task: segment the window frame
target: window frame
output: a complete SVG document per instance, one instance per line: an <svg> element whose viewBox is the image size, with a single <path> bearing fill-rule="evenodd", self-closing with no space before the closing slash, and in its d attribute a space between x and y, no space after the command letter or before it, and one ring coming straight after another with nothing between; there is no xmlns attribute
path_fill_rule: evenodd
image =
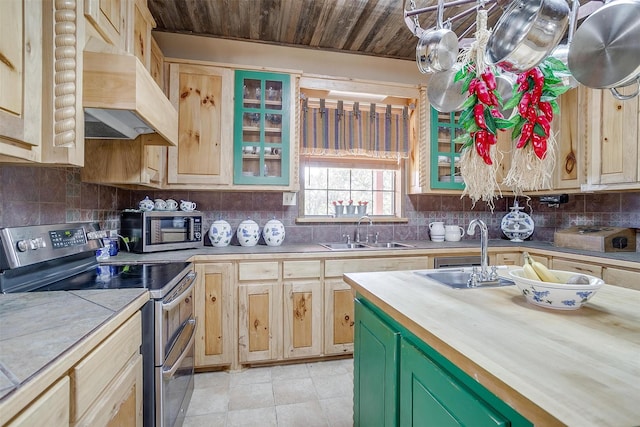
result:
<svg viewBox="0 0 640 427"><path fill-rule="evenodd" d="M300 155L300 190L298 199L298 213L296 222L303 222L307 223L314 222L354 222L354 217L336 217L329 215L305 215L305 171L307 166L330 167L356 169L377 169L392 170L396 171L395 178L395 194L394 198L395 210L395 215L374 215L366 214L375 222L405 222L409 221L404 217L404 199L403 195L405 191L406 159L380 159L364 156L324 156Z"/></svg>

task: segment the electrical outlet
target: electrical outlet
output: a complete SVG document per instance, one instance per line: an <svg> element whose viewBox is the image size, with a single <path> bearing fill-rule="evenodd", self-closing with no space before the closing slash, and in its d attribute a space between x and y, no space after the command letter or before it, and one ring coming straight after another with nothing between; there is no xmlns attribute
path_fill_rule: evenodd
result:
<svg viewBox="0 0 640 427"><path fill-rule="evenodd" d="M293 192L283 192L283 206L295 206L296 204L296 199L297 193Z"/></svg>

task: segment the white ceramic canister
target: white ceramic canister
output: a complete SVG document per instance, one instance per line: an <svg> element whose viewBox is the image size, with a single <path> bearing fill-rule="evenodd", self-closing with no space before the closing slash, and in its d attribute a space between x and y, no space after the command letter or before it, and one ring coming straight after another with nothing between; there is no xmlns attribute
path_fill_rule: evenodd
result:
<svg viewBox="0 0 640 427"><path fill-rule="evenodd" d="M262 235L266 244L269 246L277 246L281 245L284 240L285 236L285 228L281 221L278 220L274 218L268 221L263 228Z"/></svg>
<svg viewBox="0 0 640 427"><path fill-rule="evenodd" d="M229 245L233 234L232 232L232 228L228 222L222 219L218 219L211 224L209 231L209 237L213 246L216 247L224 247Z"/></svg>
<svg viewBox="0 0 640 427"><path fill-rule="evenodd" d="M430 236L432 241L437 242L442 242L444 241L445 233L444 222L431 222L429 224Z"/></svg>
<svg viewBox="0 0 640 427"><path fill-rule="evenodd" d="M457 225L446 225L445 228L445 236L444 236L446 241L451 241L456 242L461 240L461 239L465 234L464 228Z"/></svg>
<svg viewBox="0 0 640 427"><path fill-rule="evenodd" d="M258 242L260 233L259 232L259 225L254 221L249 218L246 220L242 221L238 227L236 234L239 242L241 246L255 246Z"/></svg>

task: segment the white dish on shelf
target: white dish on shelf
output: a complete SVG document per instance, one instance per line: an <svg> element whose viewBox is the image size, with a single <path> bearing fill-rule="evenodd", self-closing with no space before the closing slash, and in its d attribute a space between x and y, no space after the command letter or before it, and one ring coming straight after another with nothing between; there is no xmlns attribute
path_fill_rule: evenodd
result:
<svg viewBox="0 0 640 427"><path fill-rule="evenodd" d="M462 176L457 175L453 177L453 181L452 182L452 177L449 175L443 175L439 177L439 182L446 182L451 183L449 182L459 183L463 183L464 181L462 177Z"/></svg>
<svg viewBox="0 0 640 427"><path fill-rule="evenodd" d="M438 163L450 163L450 158L447 156L440 155L439 157L438 155Z"/></svg>

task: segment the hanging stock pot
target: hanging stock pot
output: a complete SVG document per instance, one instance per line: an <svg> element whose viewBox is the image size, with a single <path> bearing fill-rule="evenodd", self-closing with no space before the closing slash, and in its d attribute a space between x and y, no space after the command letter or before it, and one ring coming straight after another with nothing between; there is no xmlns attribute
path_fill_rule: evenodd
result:
<svg viewBox="0 0 640 427"><path fill-rule="evenodd" d="M558 44L567 27L570 9L566 0L513 0L498 21L487 43L485 58L487 63L500 66L504 70L516 73L521 73L532 69L545 59Z"/></svg>
<svg viewBox="0 0 640 427"><path fill-rule="evenodd" d="M578 82L588 87L596 89L609 89L616 98L623 100L635 97L640 91L640 0L616 0L606 4L586 18L576 31L569 49L568 60L569 69ZM638 84L639 89L630 95L620 95L616 88L628 86L634 83Z"/></svg>
<svg viewBox="0 0 640 427"><path fill-rule="evenodd" d="M445 71L450 69L456 61L458 54L459 47L457 35L451 29L443 27L443 20L444 0L438 0L438 7L436 29L432 31L424 32L421 35L416 48L416 60L419 71L423 73L429 73Z"/></svg>

